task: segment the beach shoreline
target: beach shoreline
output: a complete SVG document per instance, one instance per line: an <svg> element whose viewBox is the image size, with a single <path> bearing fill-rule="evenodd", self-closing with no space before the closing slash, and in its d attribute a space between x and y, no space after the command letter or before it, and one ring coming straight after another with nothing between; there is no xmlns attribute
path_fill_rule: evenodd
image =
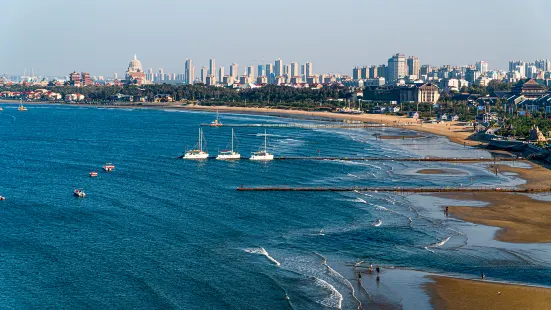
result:
<svg viewBox="0 0 551 310"><path fill-rule="evenodd" d="M461 145L472 146L477 146L485 144L474 137L474 129L463 122L455 121L436 124L427 124L405 116L400 116L381 114L347 114L319 111L292 110L268 108L246 107L212 106L187 105L167 104L166 103L158 104L153 103L144 105L118 104L108 105L96 104L61 103L39 102L25 102L25 105L60 105L84 107L125 108L182 110L229 113L239 113L260 115L281 116L300 116L317 120L321 118L339 120L343 121L347 120L382 124L386 126L405 129L447 137L450 141ZM5 103L16 104L20 101L1 99L0 103Z"/></svg>

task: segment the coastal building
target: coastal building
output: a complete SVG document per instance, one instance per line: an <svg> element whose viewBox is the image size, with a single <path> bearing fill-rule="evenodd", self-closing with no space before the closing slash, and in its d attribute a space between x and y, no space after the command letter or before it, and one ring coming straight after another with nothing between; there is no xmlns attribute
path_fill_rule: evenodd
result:
<svg viewBox="0 0 551 310"><path fill-rule="evenodd" d="M257 76L264 76L266 75L265 71L265 67L262 65L257 65Z"/></svg>
<svg viewBox="0 0 551 310"><path fill-rule="evenodd" d="M204 84L206 84L207 80L208 72L208 68L204 66L201 68L200 75L200 82Z"/></svg>
<svg viewBox="0 0 551 310"><path fill-rule="evenodd" d="M184 79L184 83L187 84L193 84L193 82L195 79L194 73L194 69L192 59L187 59L185 63Z"/></svg>
<svg viewBox="0 0 551 310"><path fill-rule="evenodd" d="M404 54L396 54L388 59L388 65L386 79L388 83L392 83L406 76L408 72L407 67L406 58Z"/></svg>
<svg viewBox="0 0 551 310"><path fill-rule="evenodd" d="M305 65L305 70L304 74L306 78L312 77L314 75L313 70L313 66L312 62L307 62Z"/></svg>
<svg viewBox="0 0 551 310"><path fill-rule="evenodd" d="M420 76L420 65L419 58L415 56L411 56L407 58L408 75L418 77Z"/></svg>
<svg viewBox="0 0 551 310"><path fill-rule="evenodd" d="M218 71L218 83L223 83L223 79L225 75L225 70L223 66L221 66Z"/></svg>
<svg viewBox="0 0 551 310"><path fill-rule="evenodd" d="M205 79L205 84L208 86L212 86L216 85L216 76L212 75L207 75Z"/></svg>
<svg viewBox="0 0 551 310"><path fill-rule="evenodd" d="M383 64L377 67L377 75L378 77L382 77L386 79L387 79L387 66Z"/></svg>
<svg viewBox="0 0 551 310"><path fill-rule="evenodd" d="M89 86L94 85L94 83L89 73L87 72L82 72L81 77L81 81L83 86Z"/></svg>
<svg viewBox="0 0 551 310"><path fill-rule="evenodd" d="M357 67L354 67L352 71L352 78L355 80L359 80L361 77L361 68Z"/></svg>
<svg viewBox="0 0 551 310"><path fill-rule="evenodd" d="M208 75L214 75L215 77L216 73L216 63L215 59L210 59L209 62L209 66Z"/></svg>
<svg viewBox="0 0 551 310"><path fill-rule="evenodd" d="M247 69L247 74L246 74L249 78L249 80L253 80L255 77L254 67L252 66L248 66Z"/></svg>
<svg viewBox="0 0 551 310"><path fill-rule="evenodd" d="M274 72L274 68L273 64L266 64L265 67L265 73L268 79L268 83L274 83L275 77Z"/></svg>
<svg viewBox="0 0 551 310"><path fill-rule="evenodd" d="M144 73L141 62L138 60L136 55L135 54L133 59L129 64L128 68L126 72L125 79L128 84L134 84L139 85L146 84L147 82L145 75L145 71Z"/></svg>
<svg viewBox="0 0 551 310"><path fill-rule="evenodd" d="M279 58L277 59L276 59L274 63L274 67L273 72L276 77L279 76L283 76L283 64L281 59Z"/></svg>
<svg viewBox="0 0 551 310"><path fill-rule="evenodd" d="M290 71L289 75L290 77L294 77L299 76L299 67L297 62L292 62L290 65Z"/></svg>
<svg viewBox="0 0 551 310"><path fill-rule="evenodd" d="M478 61L480 62L476 62L475 66L477 71L479 71L483 76L488 70L488 63L485 61Z"/></svg>
<svg viewBox="0 0 551 310"><path fill-rule="evenodd" d="M232 63L230 67L230 69L229 74L232 78L237 79L238 75L238 65L236 63Z"/></svg>
<svg viewBox="0 0 551 310"><path fill-rule="evenodd" d="M74 71L75 72L70 73L69 78L69 84L72 86L77 86L77 87L81 86L81 76L78 72Z"/></svg>
<svg viewBox="0 0 551 310"><path fill-rule="evenodd" d="M262 76L258 76L256 80L256 84L259 85L263 85L268 83L268 80L266 76L260 75Z"/></svg>
<svg viewBox="0 0 551 310"><path fill-rule="evenodd" d="M366 79L370 78L369 72L369 68L367 66L363 66L360 70L360 78L362 79Z"/></svg>

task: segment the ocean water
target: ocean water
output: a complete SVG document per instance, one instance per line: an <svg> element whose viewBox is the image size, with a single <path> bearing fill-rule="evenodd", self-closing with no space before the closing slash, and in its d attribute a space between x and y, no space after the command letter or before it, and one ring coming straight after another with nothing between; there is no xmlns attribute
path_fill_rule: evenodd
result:
<svg viewBox="0 0 551 310"><path fill-rule="evenodd" d="M58 308L303 309L356 309L360 301L369 308L369 292L359 292L353 283L351 264L371 261L386 268L399 267L466 277L478 277L483 271L494 280L549 286L551 252L548 245L510 245L471 237L486 228L447 218L440 213L442 206L425 196L405 196L388 193L237 192L239 185L258 185L465 186L474 185L519 184L514 176L493 176L483 165L434 163L316 161L226 162L211 160L201 162L178 159L182 152L196 143L198 124L212 121L216 115L212 113L135 109L109 109L57 106L30 106L28 112L17 112L15 105L5 105L0 114L0 194L8 198L0 203L0 308ZM396 129L268 129L270 151L277 156L350 156L408 157L431 156L489 156L484 151L457 146L435 136L416 140L376 140L374 133L392 134L402 132ZM263 144L262 128L235 128L239 151L246 157ZM212 156L229 145L231 128L204 128L208 151ZM267 116L224 114L221 121L228 123L298 122L290 119ZM460 170L459 175L422 175L415 172L424 168L442 168ZM115 163L116 171L89 178L88 172L98 170L107 162ZM81 186L88 195L84 200L73 197L72 190ZM407 308L411 295L397 302Z"/></svg>

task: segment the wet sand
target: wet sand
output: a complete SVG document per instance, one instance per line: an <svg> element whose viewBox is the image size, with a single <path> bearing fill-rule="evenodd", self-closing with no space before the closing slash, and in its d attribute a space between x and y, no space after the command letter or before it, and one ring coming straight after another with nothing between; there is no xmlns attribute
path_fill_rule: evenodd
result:
<svg viewBox="0 0 551 310"><path fill-rule="evenodd" d="M428 276L435 282L424 285L426 290L430 297L432 305L437 309L546 309L551 309L551 289L507 284L495 283L435 276Z"/></svg>
<svg viewBox="0 0 551 310"><path fill-rule="evenodd" d="M443 169L430 168L426 169L422 169L415 172L419 174L432 175L463 175L468 174L462 171L453 169Z"/></svg>
<svg viewBox="0 0 551 310"><path fill-rule="evenodd" d="M380 139L385 140L391 140L408 139L419 139L426 138L426 136L416 135L382 135L377 137Z"/></svg>
<svg viewBox="0 0 551 310"><path fill-rule="evenodd" d="M551 227L551 202L533 199L528 195L493 192L491 193L469 193L435 194L435 196L460 200L488 202L489 206L483 207L455 206L449 206L449 215L469 222L502 228L495 234L495 239L503 242L526 243L546 243L551 242L551 236L549 228ZM551 185L551 170L537 164L531 163L532 168L527 169L502 165L489 165L489 169L494 172L496 167L499 173L505 172L518 174L519 177L527 181L522 188L539 188Z"/></svg>

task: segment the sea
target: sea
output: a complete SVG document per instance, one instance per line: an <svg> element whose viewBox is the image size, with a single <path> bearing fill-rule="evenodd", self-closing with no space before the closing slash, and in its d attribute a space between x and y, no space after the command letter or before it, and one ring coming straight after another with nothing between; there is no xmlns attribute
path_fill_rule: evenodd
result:
<svg viewBox="0 0 551 310"><path fill-rule="evenodd" d="M431 309L429 297L421 287L430 280L425 275L436 274L477 279L482 272L493 281L543 286L550 285L551 247L547 244L511 244L492 240L497 229L445 217L443 210L446 204L484 206L476 202L460 202L428 196L375 192L237 192L239 186L380 186L395 187L444 186L517 186L524 181L513 175L495 175L483 164L417 162L318 160L275 160L270 162L201 160L184 160L179 157L197 143L199 124L214 121L216 113L175 110L78 107L59 105L29 105L27 112L19 112L14 104L2 104L0 115L0 194L7 199L0 202L0 307L18 309L40 308L93 309L374 309L385 303L391 308ZM236 148L245 158L263 146L265 128L268 136L268 151L277 156L312 156L414 158L429 156L460 157L490 157L486 151L450 143L447 139L425 133L418 139L379 140L377 135L412 135L413 131L389 128L366 128L360 129L235 127ZM223 124L336 124L327 120L233 113L220 115ZM203 127L207 149L211 157L230 146L231 127ZM363 285L357 279L357 271L372 264L381 268L380 282L364 277ZM444 169L455 173L431 175L418 173L419 169ZM111 173L102 172L100 168L109 161L117 167ZM82 188L88 197L79 199L71 194L75 188ZM98 178L89 178L90 171L99 171Z"/></svg>

